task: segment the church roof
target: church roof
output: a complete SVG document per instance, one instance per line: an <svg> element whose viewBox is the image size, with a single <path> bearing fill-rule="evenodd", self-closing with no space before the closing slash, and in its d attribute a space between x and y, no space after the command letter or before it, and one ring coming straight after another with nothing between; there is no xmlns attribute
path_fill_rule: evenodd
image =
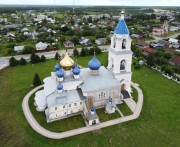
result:
<svg viewBox="0 0 180 147"><path fill-rule="evenodd" d="M95 75L90 74L90 70L87 68L85 68L81 69L81 71L80 76L83 82L84 82L80 87L83 93L88 92L89 92L105 89L111 88L118 87L120 86L120 82L116 79L114 78L113 74L109 71L103 66L102 65L99 69L99 74Z"/></svg>
<svg viewBox="0 0 180 147"><path fill-rule="evenodd" d="M122 17L119 22L114 31L115 34L129 34L129 31L125 21Z"/></svg>

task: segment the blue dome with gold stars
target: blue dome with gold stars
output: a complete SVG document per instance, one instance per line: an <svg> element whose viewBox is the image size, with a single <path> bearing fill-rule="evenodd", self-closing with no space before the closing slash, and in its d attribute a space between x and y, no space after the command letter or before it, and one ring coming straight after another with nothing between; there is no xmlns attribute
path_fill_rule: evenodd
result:
<svg viewBox="0 0 180 147"><path fill-rule="evenodd" d="M95 55L92 59L92 60L89 61L88 66L91 70L97 70L101 67L101 63L100 62L96 57Z"/></svg>
<svg viewBox="0 0 180 147"><path fill-rule="evenodd" d="M58 71L60 68L60 64L58 63L57 62L54 68L54 71Z"/></svg>
<svg viewBox="0 0 180 147"><path fill-rule="evenodd" d="M58 78L62 78L64 76L64 72L60 67L59 69L56 73L56 74Z"/></svg>
<svg viewBox="0 0 180 147"><path fill-rule="evenodd" d="M80 70L78 66L76 65L75 65L72 72L73 72L74 75L79 75L80 74Z"/></svg>
<svg viewBox="0 0 180 147"><path fill-rule="evenodd" d="M62 90L63 88L63 86L60 82L57 86L58 91L59 90Z"/></svg>

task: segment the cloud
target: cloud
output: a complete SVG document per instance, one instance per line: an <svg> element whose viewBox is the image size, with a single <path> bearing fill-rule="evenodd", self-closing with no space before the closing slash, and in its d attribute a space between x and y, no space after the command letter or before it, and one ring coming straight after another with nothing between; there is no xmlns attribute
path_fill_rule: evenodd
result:
<svg viewBox="0 0 180 147"><path fill-rule="evenodd" d="M102 5L111 6L109 5L120 6L124 5L131 6L180 6L180 0L150 0L152 1L148 0L74 0L76 6L77 5ZM1 0L0 3L1 4L22 4L41 5L54 5L54 1L56 5L73 5L73 0L39 0L15 0L17 1L11 0Z"/></svg>

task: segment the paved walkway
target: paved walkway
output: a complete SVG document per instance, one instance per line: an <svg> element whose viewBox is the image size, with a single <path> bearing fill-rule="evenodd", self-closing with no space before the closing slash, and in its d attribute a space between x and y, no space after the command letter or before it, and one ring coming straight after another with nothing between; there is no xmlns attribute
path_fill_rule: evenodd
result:
<svg viewBox="0 0 180 147"><path fill-rule="evenodd" d="M76 135L81 134L92 131L96 130L110 126L118 124L124 122L136 119L139 117L143 104L143 95L142 91L138 86L137 84L132 83L132 85L138 92L138 101L135 109L133 114L125 117L123 117L116 119L100 123L93 126L88 126L72 130L60 133L52 132L44 128L36 121L31 112L29 108L28 102L31 95L44 86L42 85L34 89L27 94L24 98L22 104L23 111L26 118L31 127L38 133L46 137L54 139L60 139Z"/></svg>
<svg viewBox="0 0 180 147"><path fill-rule="evenodd" d="M132 98L128 98L123 101L128 105L128 106L131 110L133 113L136 107L136 103Z"/></svg>

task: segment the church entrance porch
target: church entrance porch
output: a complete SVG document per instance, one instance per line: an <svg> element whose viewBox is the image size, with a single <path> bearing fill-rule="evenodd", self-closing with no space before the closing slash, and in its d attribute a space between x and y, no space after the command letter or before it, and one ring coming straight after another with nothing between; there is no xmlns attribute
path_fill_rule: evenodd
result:
<svg viewBox="0 0 180 147"><path fill-rule="evenodd" d="M130 98L130 94L129 93L125 88L125 84L122 84L121 87L121 94L123 95L123 99Z"/></svg>
<svg viewBox="0 0 180 147"><path fill-rule="evenodd" d="M96 124L96 120L93 120L92 125L95 125Z"/></svg>

